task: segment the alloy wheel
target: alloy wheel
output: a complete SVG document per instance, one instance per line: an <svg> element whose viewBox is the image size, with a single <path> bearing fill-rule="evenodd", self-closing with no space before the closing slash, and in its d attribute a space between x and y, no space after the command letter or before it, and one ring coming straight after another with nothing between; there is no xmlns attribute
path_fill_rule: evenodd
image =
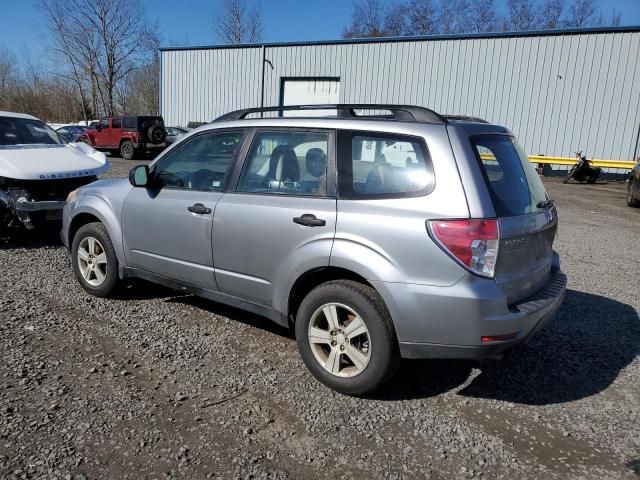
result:
<svg viewBox="0 0 640 480"><path fill-rule="evenodd" d="M363 372L369 363L371 356L371 338L364 320L351 308L345 305L337 303L328 303L317 309L312 316L308 331L308 339L315 359L331 374L341 377L353 377Z"/></svg>
<svg viewBox="0 0 640 480"><path fill-rule="evenodd" d="M105 281L107 274L107 259L105 250L100 241L93 237L89 236L82 239L78 247L77 254L78 267L83 278L89 285L96 287L100 286Z"/></svg>

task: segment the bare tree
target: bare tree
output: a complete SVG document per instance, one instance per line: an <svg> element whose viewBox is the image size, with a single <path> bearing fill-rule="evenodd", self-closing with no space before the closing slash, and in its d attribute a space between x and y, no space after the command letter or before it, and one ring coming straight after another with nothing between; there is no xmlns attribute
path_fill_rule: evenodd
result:
<svg viewBox="0 0 640 480"><path fill-rule="evenodd" d="M542 5L538 21L541 28L546 29L556 29L564 26L564 21L563 17L565 6L564 0L545 0Z"/></svg>
<svg viewBox="0 0 640 480"><path fill-rule="evenodd" d="M263 25L261 12L256 5L248 6L245 0L225 0L222 10L214 19L214 29L219 38L224 42L232 44L249 43L259 42L262 36Z"/></svg>
<svg viewBox="0 0 640 480"><path fill-rule="evenodd" d="M344 38L382 37L386 35L384 23L385 9L380 0L356 0L353 5L352 17L350 25L346 27L343 33Z"/></svg>
<svg viewBox="0 0 640 480"><path fill-rule="evenodd" d="M533 30L537 26L536 17L534 10L534 4L532 0L508 0L507 4L508 10L508 21L510 29L517 31Z"/></svg>
<svg viewBox="0 0 640 480"><path fill-rule="evenodd" d="M602 24L602 18L598 16L598 8L594 0L574 0L569 9L567 19L566 25L570 27L581 28Z"/></svg>
<svg viewBox="0 0 640 480"><path fill-rule="evenodd" d="M434 33L436 20L436 12L433 4L431 0L411 0L406 8L408 15L408 30L411 35L426 35Z"/></svg>
<svg viewBox="0 0 640 480"><path fill-rule="evenodd" d="M620 13L615 11L615 8L612 13L611 23L610 21L611 26L619 26L621 23L621 15Z"/></svg>
<svg viewBox="0 0 640 480"><path fill-rule="evenodd" d="M470 0L469 5L470 32L479 33L495 31L497 26L497 16L495 11L494 0Z"/></svg>
<svg viewBox="0 0 640 480"><path fill-rule="evenodd" d="M469 5L467 0L441 0L436 18L439 33L450 34L465 32L469 30Z"/></svg>
<svg viewBox="0 0 640 480"><path fill-rule="evenodd" d="M402 3L396 3L391 5L390 5L384 17L384 24L383 31L386 36L400 36L408 34L412 34L409 29L407 22L408 22L408 9L406 4Z"/></svg>
<svg viewBox="0 0 640 480"><path fill-rule="evenodd" d="M143 23L143 11L139 0L40 0L39 5L49 22L49 28L59 54L66 59L71 75L82 90L86 88L84 84L89 83L95 113L100 110L108 115L114 115L116 111L116 90L146 53L145 40L148 35ZM87 103L82 99L81 104Z"/></svg>
<svg viewBox="0 0 640 480"><path fill-rule="evenodd" d="M12 91L15 87L17 74L15 66L17 61L13 52L4 47L0 47L0 110L12 110L12 100L13 98Z"/></svg>

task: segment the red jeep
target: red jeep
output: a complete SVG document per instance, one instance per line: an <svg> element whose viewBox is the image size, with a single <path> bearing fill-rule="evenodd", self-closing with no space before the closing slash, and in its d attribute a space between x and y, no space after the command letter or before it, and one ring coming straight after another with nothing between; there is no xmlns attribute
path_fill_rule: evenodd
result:
<svg viewBox="0 0 640 480"><path fill-rule="evenodd" d="M79 140L84 142L99 150L121 155L121 157L127 160L133 159L136 154L155 150L160 151L168 145L165 143L166 133L162 116L138 116L136 117L107 117L101 118L99 123L94 130L89 130L82 135Z"/></svg>

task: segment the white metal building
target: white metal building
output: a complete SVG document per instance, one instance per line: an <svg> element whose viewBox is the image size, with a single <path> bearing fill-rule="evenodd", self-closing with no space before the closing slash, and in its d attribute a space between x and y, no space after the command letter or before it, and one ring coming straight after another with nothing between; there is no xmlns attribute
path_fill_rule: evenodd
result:
<svg viewBox="0 0 640 480"><path fill-rule="evenodd" d="M167 125L187 125L190 121L208 122L231 110L250 107L312 103L395 103L423 105L442 113L476 116L508 127L518 136L528 154L571 157L576 150L583 150L589 158L631 160L640 154L640 27L609 28L452 36L438 36L227 46L171 47L161 49L161 111Z"/></svg>

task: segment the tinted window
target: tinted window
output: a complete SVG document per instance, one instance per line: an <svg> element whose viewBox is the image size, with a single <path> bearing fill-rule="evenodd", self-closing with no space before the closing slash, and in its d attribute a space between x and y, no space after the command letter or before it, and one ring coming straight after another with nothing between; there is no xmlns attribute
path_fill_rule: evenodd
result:
<svg viewBox="0 0 640 480"><path fill-rule="evenodd" d="M125 117L123 120L123 128L126 130L136 130L137 128L137 119L134 117Z"/></svg>
<svg viewBox="0 0 640 480"><path fill-rule="evenodd" d="M122 119L120 118L113 118L111 124L112 124L112 128L122 128Z"/></svg>
<svg viewBox="0 0 640 480"><path fill-rule="evenodd" d="M211 190L216 191L222 189L226 174L234 158L243 135L242 131L207 133L195 136L178 146L164 157L154 170L154 180L161 186L197 190Z"/></svg>
<svg viewBox="0 0 640 480"><path fill-rule="evenodd" d="M0 145L6 146L11 145L38 144L62 144L61 139L56 132L39 120L25 118L7 117L0 117Z"/></svg>
<svg viewBox="0 0 640 480"><path fill-rule="evenodd" d="M470 138L479 162L483 169L485 177L497 216L514 216L530 213L538 210L536 205L548 198L544 187L538 175L526 156L513 137L502 135L478 135Z"/></svg>
<svg viewBox="0 0 640 480"><path fill-rule="evenodd" d="M249 192L320 196L326 195L327 158L329 141L329 134L324 132L269 132L257 133L244 166L238 187L239 191Z"/></svg>
<svg viewBox="0 0 640 480"><path fill-rule="evenodd" d="M109 120L107 119L101 119L100 121L100 125L101 129L104 129L109 128Z"/></svg>
<svg viewBox="0 0 640 480"><path fill-rule="evenodd" d="M432 167L428 152L423 140L412 137L378 133L342 132L339 144L339 174L340 196L349 198L418 196L428 193L433 187L434 179Z"/></svg>

